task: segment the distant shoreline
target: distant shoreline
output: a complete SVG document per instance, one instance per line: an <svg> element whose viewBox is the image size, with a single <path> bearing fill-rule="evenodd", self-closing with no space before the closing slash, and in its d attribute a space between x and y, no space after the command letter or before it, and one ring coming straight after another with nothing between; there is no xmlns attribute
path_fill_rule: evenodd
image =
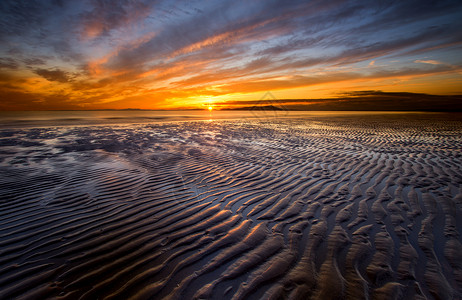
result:
<svg viewBox="0 0 462 300"><path fill-rule="evenodd" d="M454 113L461 113L462 109L422 109L416 110L394 109L377 109L375 110L369 109L315 109L311 110L295 109L270 108L264 106L260 107L250 107L228 108L218 108L214 109L215 113L217 111L281 111L304 112L394 112L398 113L403 112L417 112ZM205 109L99 109L77 110L71 110L6 110L0 111L0 113L17 112L83 112L87 111L90 112L121 111L119 112L128 111L134 111L145 112L154 111L164 112L187 111L208 111Z"/></svg>

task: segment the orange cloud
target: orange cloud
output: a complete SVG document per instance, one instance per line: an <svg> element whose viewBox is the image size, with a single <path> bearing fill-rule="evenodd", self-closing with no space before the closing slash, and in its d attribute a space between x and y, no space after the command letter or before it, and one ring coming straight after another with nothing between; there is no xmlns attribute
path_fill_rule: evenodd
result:
<svg viewBox="0 0 462 300"><path fill-rule="evenodd" d="M428 64L436 65L445 64L436 60L416 60L413 62L417 63L421 63Z"/></svg>

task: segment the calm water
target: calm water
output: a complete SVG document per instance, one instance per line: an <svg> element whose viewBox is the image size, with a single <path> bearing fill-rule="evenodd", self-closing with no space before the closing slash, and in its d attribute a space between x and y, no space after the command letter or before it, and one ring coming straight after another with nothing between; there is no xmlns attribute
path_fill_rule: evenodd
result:
<svg viewBox="0 0 462 300"><path fill-rule="evenodd" d="M331 115L333 116L383 114L396 114L396 112L340 112L312 111L308 112L288 111L214 111L198 110L196 111L40 111L0 112L0 127L20 127L63 126L93 125L143 123L173 121L204 120L237 119L262 119L322 116Z"/></svg>

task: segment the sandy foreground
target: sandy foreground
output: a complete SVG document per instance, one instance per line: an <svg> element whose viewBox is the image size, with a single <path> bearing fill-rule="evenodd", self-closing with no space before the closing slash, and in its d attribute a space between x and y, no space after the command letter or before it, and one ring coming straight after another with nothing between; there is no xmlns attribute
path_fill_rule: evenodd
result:
<svg viewBox="0 0 462 300"><path fill-rule="evenodd" d="M0 299L22 298L93 299L321 299L462 299L462 122L459 115L433 114L334 116L280 119L254 119L174 122L128 125L0 129Z"/></svg>

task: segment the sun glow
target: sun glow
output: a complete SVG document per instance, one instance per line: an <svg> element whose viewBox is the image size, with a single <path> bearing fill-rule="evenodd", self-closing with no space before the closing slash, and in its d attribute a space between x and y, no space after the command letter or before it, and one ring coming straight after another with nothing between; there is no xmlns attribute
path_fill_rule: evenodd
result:
<svg viewBox="0 0 462 300"><path fill-rule="evenodd" d="M208 110L211 111L213 110L213 107L212 106L208 106Z"/></svg>

